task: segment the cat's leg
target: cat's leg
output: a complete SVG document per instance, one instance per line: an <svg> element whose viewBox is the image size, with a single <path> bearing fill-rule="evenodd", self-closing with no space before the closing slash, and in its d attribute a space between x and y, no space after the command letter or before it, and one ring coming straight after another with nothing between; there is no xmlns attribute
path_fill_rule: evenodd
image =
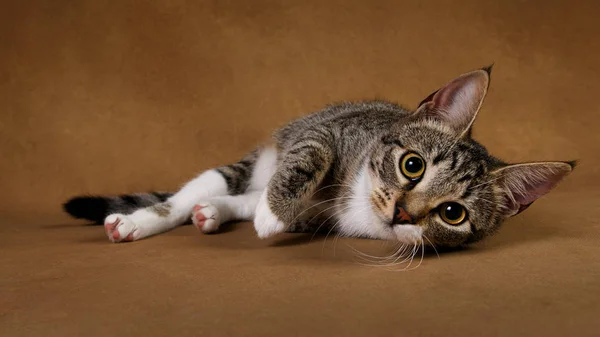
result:
<svg viewBox="0 0 600 337"><path fill-rule="evenodd" d="M239 221L246 221L254 219L255 210L263 191L251 191L243 195L227 196L220 196L211 198L194 206L192 210L192 221L197 228L204 233L211 233L217 231L220 225L227 222L236 220Z"/></svg>
<svg viewBox="0 0 600 337"><path fill-rule="evenodd" d="M139 209L130 214L121 214L117 213L108 215L105 219L104 225L109 239L114 242L124 242L137 240L167 231L183 223L188 219L194 205L201 200L220 195L226 195L228 188L227 182L222 174L216 170L208 170L189 182L176 193L164 202L158 203L151 206Z"/></svg>
<svg viewBox="0 0 600 337"><path fill-rule="evenodd" d="M304 140L291 148L283 158L265 190L258 201L254 222L255 230L260 238L266 238L275 234L284 232L289 226L293 225L300 210L312 195L329 170L333 160L332 150L324 140Z"/></svg>
<svg viewBox="0 0 600 337"><path fill-rule="evenodd" d="M189 219L194 206L200 202L218 196L224 196L234 194L239 194L251 189L258 189L268 181L265 176L273 172L276 161L276 151L272 148L262 148L244 157L240 162L208 171L189 182L179 191L164 202L153 205L149 207L139 209L130 214L112 214L106 217L104 224L109 239L114 242L134 241L164 232L184 223Z"/></svg>

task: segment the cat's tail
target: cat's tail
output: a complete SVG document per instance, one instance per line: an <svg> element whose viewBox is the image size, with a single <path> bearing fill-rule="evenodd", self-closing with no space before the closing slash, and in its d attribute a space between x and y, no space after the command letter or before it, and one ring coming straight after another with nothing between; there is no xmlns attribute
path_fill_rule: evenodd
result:
<svg viewBox="0 0 600 337"><path fill-rule="evenodd" d="M76 218L93 221L97 224L103 224L105 217L112 213L121 213L128 214L140 208L147 207L166 200L174 194L165 192L154 192L150 193L146 193L115 196L80 196L74 197L63 204L64 211Z"/></svg>

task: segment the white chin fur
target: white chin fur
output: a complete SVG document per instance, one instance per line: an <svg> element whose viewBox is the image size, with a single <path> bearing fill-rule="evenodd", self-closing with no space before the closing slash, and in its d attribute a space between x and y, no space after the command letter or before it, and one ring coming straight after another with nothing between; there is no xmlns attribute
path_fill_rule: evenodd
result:
<svg viewBox="0 0 600 337"><path fill-rule="evenodd" d="M396 235L396 239L402 243L411 244L417 244L421 242L422 238L423 230L420 226L412 225L394 225L393 230Z"/></svg>
<svg viewBox="0 0 600 337"><path fill-rule="evenodd" d="M352 199L343 203L338 210L337 214L341 214L338 219L338 229L346 235L353 236L362 236L377 239L392 240L396 240L394 233L387 224L383 224L373 210L371 204L370 197L372 186L367 170L366 163L357 175L355 180L352 184L351 195Z"/></svg>

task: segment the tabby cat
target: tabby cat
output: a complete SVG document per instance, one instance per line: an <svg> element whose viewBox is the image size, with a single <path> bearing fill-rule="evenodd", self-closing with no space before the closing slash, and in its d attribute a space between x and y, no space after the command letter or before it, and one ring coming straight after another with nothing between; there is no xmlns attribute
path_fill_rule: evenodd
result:
<svg viewBox="0 0 600 337"><path fill-rule="evenodd" d="M415 111L384 101L370 101L332 105L320 111L294 121L274 133L271 141L251 152L236 163L206 171L187 183L176 193L137 194L114 197L79 196L64 203L64 209L75 217L102 223L111 242L130 242L165 232L190 220L203 233L216 232L221 224L230 221L253 220L258 237L265 238L284 232L314 231L323 228L336 231L342 235L387 240L413 245L424 244L447 247L454 247L478 241L494 233L506 219L523 211L537 199L550 191L575 167L574 162L539 162L508 164L490 155L483 146L471 138L471 127L485 97L490 82L491 66L461 75L424 99Z"/></svg>

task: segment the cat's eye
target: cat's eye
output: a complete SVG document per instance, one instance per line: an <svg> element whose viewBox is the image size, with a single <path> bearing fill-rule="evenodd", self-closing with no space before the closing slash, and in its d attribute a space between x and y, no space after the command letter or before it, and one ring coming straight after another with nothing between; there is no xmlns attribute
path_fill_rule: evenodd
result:
<svg viewBox="0 0 600 337"><path fill-rule="evenodd" d="M423 174L425 170L425 163L421 156L413 152L409 152L402 157L400 163L400 169L402 174L407 178L411 180L416 180L420 178Z"/></svg>
<svg viewBox="0 0 600 337"><path fill-rule="evenodd" d="M440 205L439 208L439 214L443 221L449 224L454 226L462 224L467 218L467 212L463 206L455 202L448 202Z"/></svg>

